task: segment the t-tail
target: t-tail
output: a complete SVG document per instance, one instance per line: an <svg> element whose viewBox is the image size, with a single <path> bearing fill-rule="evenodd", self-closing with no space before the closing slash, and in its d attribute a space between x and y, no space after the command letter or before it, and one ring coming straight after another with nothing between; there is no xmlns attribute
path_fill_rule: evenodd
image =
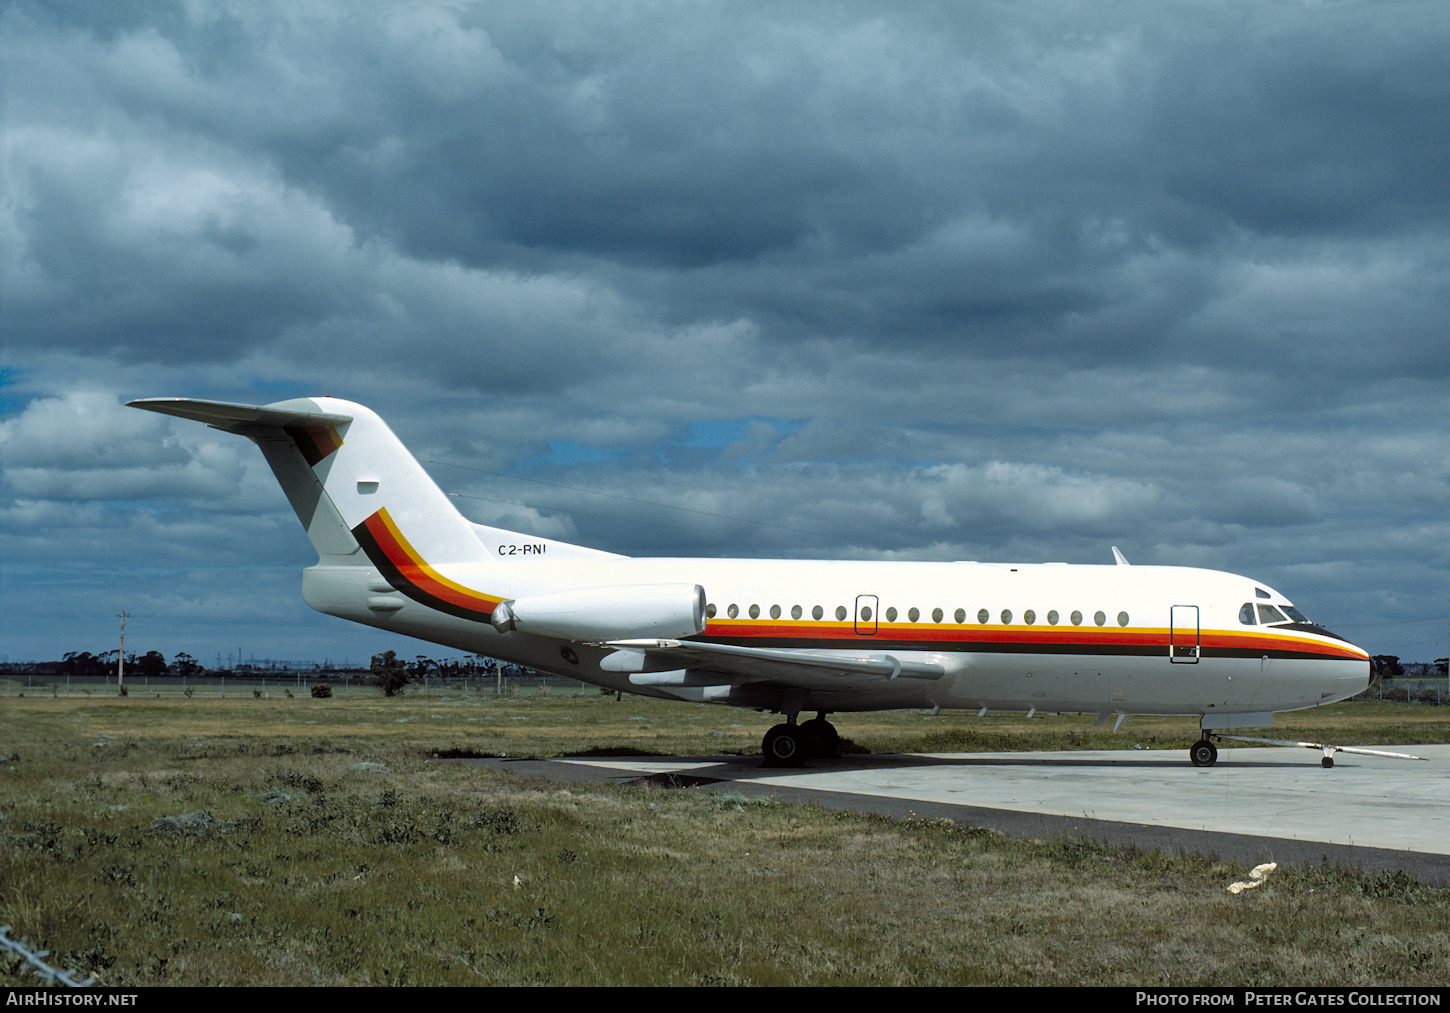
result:
<svg viewBox="0 0 1450 1013"><path fill-rule="evenodd" d="M471 524L465 519L378 415L361 405L331 397L295 399L261 406L176 398L147 399L130 402L130 406L203 422L216 428L248 437L258 444L324 565L393 565L399 551L434 565L482 562L487 556L487 541L518 541L520 536Z"/></svg>
<svg viewBox="0 0 1450 1013"><path fill-rule="evenodd" d="M574 641L688 635L704 631L704 590L692 583L613 585L585 579L580 563L622 560L617 554L473 523L465 519L378 415L357 403L322 397L290 400L263 406L174 398L133 400L130 406L199 421L250 438L260 447L318 553L319 563L303 573L304 598L318 611L475 651L509 631ZM405 609L400 594L426 608ZM557 579L582 581L579 586L555 586ZM546 564L568 563L562 574Z"/></svg>

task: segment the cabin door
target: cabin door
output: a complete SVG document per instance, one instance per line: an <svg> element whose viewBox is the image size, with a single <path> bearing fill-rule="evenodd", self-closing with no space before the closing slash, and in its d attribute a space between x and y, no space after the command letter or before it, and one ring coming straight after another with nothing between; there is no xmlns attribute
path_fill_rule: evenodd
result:
<svg viewBox="0 0 1450 1013"><path fill-rule="evenodd" d="M1170 639L1169 653L1172 663L1195 664L1199 661L1200 643L1199 610L1197 606L1185 605L1171 606Z"/></svg>
<svg viewBox="0 0 1450 1013"><path fill-rule="evenodd" d="M856 599L854 620L855 624L855 631L858 635L871 636L877 634L879 605L877 596L871 595L859 595Z"/></svg>

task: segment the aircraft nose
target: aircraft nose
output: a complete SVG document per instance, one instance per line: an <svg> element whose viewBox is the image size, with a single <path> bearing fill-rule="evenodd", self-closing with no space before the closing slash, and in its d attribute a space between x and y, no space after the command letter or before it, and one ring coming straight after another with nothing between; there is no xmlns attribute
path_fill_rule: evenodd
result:
<svg viewBox="0 0 1450 1013"><path fill-rule="evenodd" d="M1368 652L1346 640L1345 643L1358 652L1364 654L1362 670L1356 666L1355 674L1343 681L1350 684L1354 687L1354 691L1351 695L1357 695L1367 690L1373 681L1373 664L1369 657Z"/></svg>
<svg viewBox="0 0 1450 1013"><path fill-rule="evenodd" d="M1347 649L1361 656L1357 659L1345 658L1338 666L1338 674L1334 679L1338 687L1334 698L1341 700L1363 693L1373 681L1373 667L1367 651L1355 645L1346 638L1315 624L1308 624L1314 632L1338 641Z"/></svg>

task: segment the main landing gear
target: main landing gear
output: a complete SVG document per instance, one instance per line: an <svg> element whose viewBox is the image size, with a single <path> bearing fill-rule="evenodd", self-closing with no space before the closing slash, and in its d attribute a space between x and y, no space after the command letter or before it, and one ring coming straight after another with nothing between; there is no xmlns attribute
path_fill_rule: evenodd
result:
<svg viewBox="0 0 1450 1013"><path fill-rule="evenodd" d="M1190 759L1192 764L1197 767L1209 767L1214 765L1218 757L1218 750L1205 732L1203 737L1190 748Z"/></svg>
<svg viewBox="0 0 1450 1013"><path fill-rule="evenodd" d="M767 731L762 741L762 749L765 767L801 766L809 758L834 757L839 749L839 734L833 725L825 719L825 711L813 719L797 725L795 715L789 715L785 723L775 725Z"/></svg>

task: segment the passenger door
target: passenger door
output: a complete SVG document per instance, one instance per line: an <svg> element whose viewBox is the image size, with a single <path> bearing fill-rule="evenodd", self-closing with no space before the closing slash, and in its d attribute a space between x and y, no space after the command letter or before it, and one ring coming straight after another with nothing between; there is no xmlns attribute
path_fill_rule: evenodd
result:
<svg viewBox="0 0 1450 1013"><path fill-rule="evenodd" d="M1188 664L1195 664L1199 661L1200 643L1199 608L1191 605L1176 605L1171 607L1169 655L1173 663Z"/></svg>

